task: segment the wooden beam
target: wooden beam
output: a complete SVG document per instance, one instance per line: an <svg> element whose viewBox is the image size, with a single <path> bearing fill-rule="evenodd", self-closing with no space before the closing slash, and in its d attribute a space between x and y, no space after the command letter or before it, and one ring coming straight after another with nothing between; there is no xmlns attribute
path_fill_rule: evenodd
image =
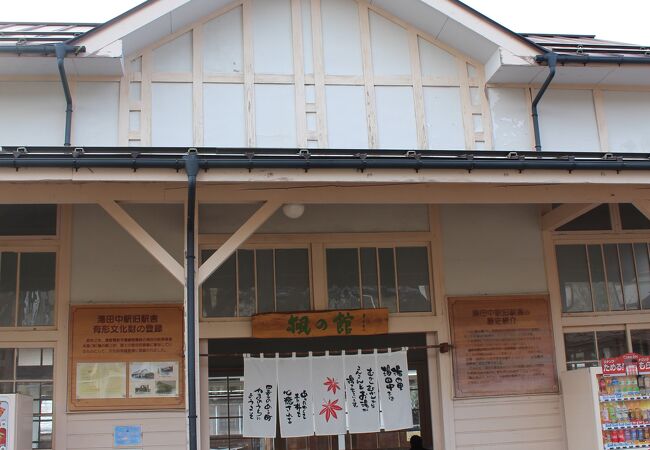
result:
<svg viewBox="0 0 650 450"><path fill-rule="evenodd" d="M234 233L230 237L223 245L200 266L198 272L198 284L199 286L215 271L270 217L275 213L282 203L278 201L268 201L262 206Z"/></svg>
<svg viewBox="0 0 650 450"><path fill-rule="evenodd" d="M151 235L120 206L115 201L109 200L104 201L100 201L99 205L147 251L168 271L182 284L185 284L185 275L183 266L174 259Z"/></svg>
<svg viewBox="0 0 650 450"><path fill-rule="evenodd" d="M556 229L600 205L598 203L580 204L564 204L550 211L542 216L542 230L547 231L551 231Z"/></svg>
<svg viewBox="0 0 650 450"><path fill-rule="evenodd" d="M646 218L650 219L650 201L646 200L639 200L632 202L633 206L637 208Z"/></svg>

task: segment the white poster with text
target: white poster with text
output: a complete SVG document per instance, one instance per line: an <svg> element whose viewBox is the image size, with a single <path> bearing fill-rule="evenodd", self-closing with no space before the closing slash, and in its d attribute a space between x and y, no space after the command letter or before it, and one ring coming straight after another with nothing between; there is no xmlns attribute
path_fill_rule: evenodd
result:
<svg viewBox="0 0 650 450"><path fill-rule="evenodd" d="M413 426L411 400L408 373L407 352L404 350L396 352L382 353L377 355L378 380L379 392L383 421L383 427L386 431L408 429Z"/></svg>
<svg viewBox="0 0 650 450"><path fill-rule="evenodd" d="M311 358L304 357L282 358L278 360L278 380L280 432L281 437L295 437L310 436L314 435L313 406L311 387Z"/></svg>
<svg viewBox="0 0 650 450"><path fill-rule="evenodd" d="M243 434L245 437L276 438L277 387L277 362L276 358L271 359L244 357L244 399Z"/></svg>
<svg viewBox="0 0 650 450"><path fill-rule="evenodd" d="M377 432L380 428L380 407L377 380L376 354L356 354L344 356L344 369L348 416L349 433L360 433Z"/></svg>

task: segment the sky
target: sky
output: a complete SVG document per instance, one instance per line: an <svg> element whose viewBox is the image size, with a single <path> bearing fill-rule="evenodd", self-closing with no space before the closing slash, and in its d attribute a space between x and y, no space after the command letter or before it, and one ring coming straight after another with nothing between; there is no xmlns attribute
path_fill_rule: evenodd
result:
<svg viewBox="0 0 650 450"><path fill-rule="evenodd" d="M650 46L650 29L647 25L647 19L650 15L650 1L646 0L558 0L546 0L542 2L530 0L463 0L470 6L496 21L516 32L587 34L595 34L600 38L617 41ZM140 3L142 0L0 0L0 21L52 21L104 22Z"/></svg>

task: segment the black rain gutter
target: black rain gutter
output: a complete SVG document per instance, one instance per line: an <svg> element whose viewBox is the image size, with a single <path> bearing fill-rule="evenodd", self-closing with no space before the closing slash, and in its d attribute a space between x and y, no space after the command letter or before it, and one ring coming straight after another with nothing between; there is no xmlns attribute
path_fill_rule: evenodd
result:
<svg viewBox="0 0 650 450"><path fill-rule="evenodd" d="M536 152L541 152L542 150L540 129L539 128L538 105L546 91L556 74L557 54L553 53L549 53L544 56L548 56L547 61L546 59L549 69L549 74L532 102L532 117L534 130L535 148Z"/></svg>
<svg viewBox="0 0 650 450"><path fill-rule="evenodd" d="M186 231L186 314L187 346L188 408L188 430L189 450L197 450L197 438L196 381L196 347L195 343L196 335L195 323L196 319L196 309L195 305L196 297L195 274L195 224L197 176L199 171L199 161L196 149L190 149L184 158L185 168L188 180Z"/></svg>
<svg viewBox="0 0 650 450"><path fill-rule="evenodd" d="M37 54L44 55L55 54L59 73L66 101L66 109L64 139L64 146L69 147L71 144L71 124L73 108L72 105L72 98L65 69L64 60L66 55L70 53L78 54L79 52L84 51L83 47L69 45L64 43L55 43L57 44L27 45L0 46L0 53L10 53L19 55L26 54Z"/></svg>
<svg viewBox="0 0 650 450"><path fill-rule="evenodd" d="M534 131L535 145L535 150L539 152L542 150L538 113L538 105L547 89L555 76L557 64L604 64L627 65L646 65L650 64L650 57L630 56L618 55L620 56L596 56L588 54L584 55L578 55L558 54L551 51L541 55L537 55L535 59L536 63L546 63L549 68L549 73L546 79L532 103L532 115Z"/></svg>

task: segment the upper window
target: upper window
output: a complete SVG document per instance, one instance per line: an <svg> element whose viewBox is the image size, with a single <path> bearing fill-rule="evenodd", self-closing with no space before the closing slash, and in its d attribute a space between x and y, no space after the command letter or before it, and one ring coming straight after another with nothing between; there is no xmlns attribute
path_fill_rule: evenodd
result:
<svg viewBox="0 0 650 450"><path fill-rule="evenodd" d="M390 312L427 312L432 310L431 293L429 274L428 251L426 247L390 247L386 248L363 247L359 248L327 248L327 273L328 303L330 309L355 308L388 308Z"/></svg>
<svg viewBox="0 0 650 450"><path fill-rule="evenodd" d="M304 311L311 309L310 271L309 252L307 248L287 249L240 249L221 265L202 285L203 317L246 317L257 313L274 312ZM206 260L215 250L204 250L201 259Z"/></svg>
<svg viewBox="0 0 650 450"><path fill-rule="evenodd" d="M0 236L52 236L57 234L57 205L0 205Z"/></svg>
<svg viewBox="0 0 650 450"><path fill-rule="evenodd" d="M596 207L558 228L556 230L560 232L603 231L607 232L610 231L645 230L650 229L650 220L632 204L626 203L624 204L602 204ZM560 205L553 205L554 208Z"/></svg>
<svg viewBox="0 0 650 450"><path fill-rule="evenodd" d="M0 326L11 327L26 327L49 326L54 325L56 253L52 252L1 252L0 257Z"/></svg>
<svg viewBox="0 0 650 450"><path fill-rule="evenodd" d="M650 267L648 243L627 243L615 244L564 245L556 245L556 253L563 309L564 313L600 311L616 311L650 309Z"/></svg>

